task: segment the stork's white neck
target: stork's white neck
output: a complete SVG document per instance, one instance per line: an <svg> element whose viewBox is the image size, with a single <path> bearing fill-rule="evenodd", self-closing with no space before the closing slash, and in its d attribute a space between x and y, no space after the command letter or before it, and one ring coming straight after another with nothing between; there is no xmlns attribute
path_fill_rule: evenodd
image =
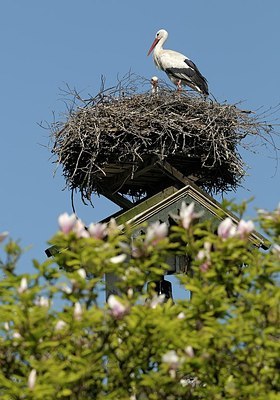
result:
<svg viewBox="0 0 280 400"><path fill-rule="evenodd" d="M157 60L160 54L163 49L163 45L165 42L167 38L167 36L164 36L160 38L160 39L156 45L154 49L154 54L153 52L154 59L157 65L156 58Z"/></svg>
<svg viewBox="0 0 280 400"><path fill-rule="evenodd" d="M163 30L158 31L156 37L158 39L159 39L157 43L154 48L153 55L154 61L156 65L159 69L163 69L161 64L161 60L160 57L162 53L163 51L164 53L163 45L167 39L168 37L168 33L166 30L162 29Z"/></svg>
<svg viewBox="0 0 280 400"><path fill-rule="evenodd" d="M164 44L168 37L168 35L167 31L164 31L163 29L162 34L162 35L160 39L155 47L155 50L161 50L163 48L163 44Z"/></svg>

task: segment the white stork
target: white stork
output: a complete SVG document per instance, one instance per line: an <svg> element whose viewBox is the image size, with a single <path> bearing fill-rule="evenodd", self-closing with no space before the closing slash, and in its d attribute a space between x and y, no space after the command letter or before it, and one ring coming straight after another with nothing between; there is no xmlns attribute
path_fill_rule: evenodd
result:
<svg viewBox="0 0 280 400"><path fill-rule="evenodd" d="M178 52L171 50L167 50L162 47L168 36L168 31L162 29L157 32L154 41L148 53L148 57L153 50L154 50L153 56L156 66L167 74L170 80L177 86L178 90L181 90L181 84L186 85L206 96L209 94L207 81L199 71L197 67L189 58Z"/></svg>

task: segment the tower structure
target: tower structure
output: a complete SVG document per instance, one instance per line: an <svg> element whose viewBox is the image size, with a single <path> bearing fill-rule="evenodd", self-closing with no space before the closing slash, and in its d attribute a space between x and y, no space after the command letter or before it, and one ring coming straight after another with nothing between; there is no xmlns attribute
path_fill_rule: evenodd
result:
<svg viewBox="0 0 280 400"><path fill-rule="evenodd" d="M183 201L187 204L194 202L197 211L203 211L202 218L215 218L218 224L220 220L222 206L211 196L215 193L236 189L242 181L246 167L239 153L239 147L246 136L259 134L270 129L268 125L251 117L251 113L240 109L234 105L222 104L185 92L177 93L165 86L158 87L157 93L139 92L136 81L129 77L110 90L103 90L96 96L84 102L75 112L71 112L66 122L55 126L53 137L53 151L57 161L62 167L67 186L73 191L78 190L84 202L91 201L92 194L103 195L118 205L122 210L113 215L119 225L129 222L136 227L145 221L150 222L157 220L172 224L172 215L177 214ZM188 265L184 258L174 258L170 263L170 273L188 272ZM252 244L261 247L265 247L264 237L255 232L250 237ZM232 217L233 222L238 223L237 217L223 209L224 215ZM108 277L108 294L113 288L113 277Z"/></svg>

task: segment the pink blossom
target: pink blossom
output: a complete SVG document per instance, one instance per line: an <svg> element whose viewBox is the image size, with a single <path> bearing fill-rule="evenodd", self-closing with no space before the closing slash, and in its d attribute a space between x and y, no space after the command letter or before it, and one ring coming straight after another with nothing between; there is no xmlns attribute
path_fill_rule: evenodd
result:
<svg viewBox="0 0 280 400"><path fill-rule="evenodd" d="M5 240L5 239L9 234L9 232L5 231L1 233L0 234L0 243Z"/></svg>
<svg viewBox="0 0 280 400"><path fill-rule="evenodd" d="M89 236L89 234L85 227L85 224L79 219L77 220L76 221L75 226L73 228L73 232L76 234L77 238L88 238Z"/></svg>
<svg viewBox="0 0 280 400"><path fill-rule="evenodd" d="M91 223L88 228L88 230L90 237L92 237L96 239L104 239L104 238L107 234L107 224L105 223Z"/></svg>
<svg viewBox="0 0 280 400"><path fill-rule="evenodd" d="M184 312L180 312L177 316L178 320L179 318L180 320L185 318L185 316Z"/></svg>
<svg viewBox="0 0 280 400"><path fill-rule="evenodd" d="M250 220L246 222L242 218L239 222L237 227L229 217L220 223L220 224L218 228L218 234L222 239L226 239L232 237L239 237L243 239L249 236L252 232L254 229L254 225L253 221Z"/></svg>
<svg viewBox="0 0 280 400"><path fill-rule="evenodd" d="M30 390L33 390L35 386L37 373L35 369L32 369L28 377L28 386Z"/></svg>
<svg viewBox="0 0 280 400"><path fill-rule="evenodd" d="M239 223L236 230L236 234L240 236L241 238L245 238L249 236L255 228L254 225L253 221L250 220L248 221L247 222L242 219L239 222Z"/></svg>
<svg viewBox="0 0 280 400"><path fill-rule="evenodd" d="M135 258L139 258L145 255L145 253L144 249L141 248L134 245L132 245L131 252L132 257Z"/></svg>
<svg viewBox="0 0 280 400"><path fill-rule="evenodd" d="M193 220L200 218L203 213L202 212L198 212L198 213L194 211L194 202L191 203L187 206L185 202L183 200L180 211L179 216L181 223L181 224L185 229L189 229L190 226Z"/></svg>
<svg viewBox="0 0 280 400"><path fill-rule="evenodd" d="M222 238L222 239L226 239L232 237L234 237L236 234L236 227L231 219L231 218L228 217L225 219L219 224L218 229L218 236Z"/></svg>
<svg viewBox="0 0 280 400"><path fill-rule="evenodd" d="M204 248L198 252L196 259L198 260L202 260L206 258L208 260L210 260L210 254L212 245L211 243L206 241L205 243L204 241Z"/></svg>
<svg viewBox="0 0 280 400"><path fill-rule="evenodd" d="M206 261L202 263L199 267L201 272L207 272L211 265L211 262L210 262L206 260Z"/></svg>
<svg viewBox="0 0 280 400"><path fill-rule="evenodd" d="M154 245L158 243L158 242L166 237L168 233L168 227L166 223L161 223L158 221L157 221L148 226L145 238L145 244L150 243Z"/></svg>
<svg viewBox="0 0 280 400"><path fill-rule="evenodd" d="M200 265L200 269L202 272L206 272L209 268L211 265L211 258L210 256L212 244L211 243L206 241L205 243L204 241L204 248L198 252L196 259L204 262Z"/></svg>
<svg viewBox="0 0 280 400"><path fill-rule="evenodd" d="M110 295L108 298L108 305L110 309L111 313L112 316L118 319L122 318L127 312L128 310L128 308L119 301L115 295Z"/></svg>
<svg viewBox="0 0 280 400"><path fill-rule="evenodd" d="M58 223L61 231L65 234L67 234L72 231L75 226L77 220L75 214L68 215L70 214L67 213L62 213L58 218Z"/></svg>

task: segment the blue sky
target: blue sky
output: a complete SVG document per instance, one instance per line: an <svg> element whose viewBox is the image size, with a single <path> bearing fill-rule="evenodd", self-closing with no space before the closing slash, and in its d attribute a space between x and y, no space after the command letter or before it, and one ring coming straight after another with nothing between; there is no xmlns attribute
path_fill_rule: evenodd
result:
<svg viewBox="0 0 280 400"><path fill-rule="evenodd" d="M65 184L60 171L53 176L55 168L48 149L49 133L38 125L41 121L53 122L53 111L58 119L65 109L59 88L65 88L65 82L86 94L94 94L99 90L101 74L105 76L108 86L116 83L117 76L126 74L129 70L147 78L156 74L163 79L165 74L156 70L151 57L146 56L157 30L163 28L169 31L169 37L166 47L182 52L194 61L208 80L210 90L218 100L233 103L243 101L242 107L246 109L266 109L279 103L280 71L279 33L280 1L236 0L231 2L222 0L202 1L171 1L73 0L2 0L0 20L1 52L1 122L0 173L1 178L0 217L0 231L8 230L15 239L19 238L24 246L32 246L24 260L23 269L30 270L30 258L43 259L47 240L57 229L57 216L64 211L71 212L70 192L63 189ZM242 187L235 193L228 193L225 197L240 201L255 196L247 215L254 216L256 207L272 209L277 206L280 199L279 171L272 150L261 147L256 149L256 153L242 152L244 161L251 167ZM85 207L76 195L75 203L78 214L86 223L100 220L117 210L116 206L103 198L92 198L96 208Z"/></svg>

